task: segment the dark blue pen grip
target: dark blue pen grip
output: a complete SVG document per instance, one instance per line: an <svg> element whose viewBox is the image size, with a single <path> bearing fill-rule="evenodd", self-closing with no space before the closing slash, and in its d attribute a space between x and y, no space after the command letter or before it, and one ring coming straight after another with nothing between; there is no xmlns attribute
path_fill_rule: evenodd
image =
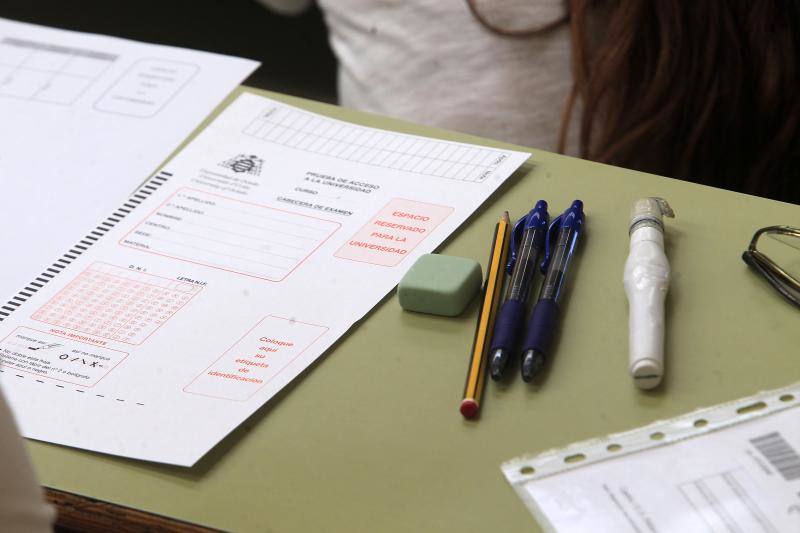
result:
<svg viewBox="0 0 800 533"><path fill-rule="evenodd" d="M525 306L523 301L517 300L507 300L501 307L497 316L490 350L491 353L498 349L513 351L516 345L517 336L525 314Z"/></svg>
<svg viewBox="0 0 800 533"><path fill-rule="evenodd" d="M559 313L559 308L556 302L551 299L538 300L534 308L532 315L530 319L522 347L523 354L529 350L534 350L545 355L549 354L551 344Z"/></svg>

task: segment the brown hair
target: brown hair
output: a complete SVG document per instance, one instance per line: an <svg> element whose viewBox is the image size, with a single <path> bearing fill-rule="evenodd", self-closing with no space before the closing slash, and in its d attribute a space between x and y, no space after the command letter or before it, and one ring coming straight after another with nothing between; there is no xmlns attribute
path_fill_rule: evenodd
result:
<svg viewBox="0 0 800 533"><path fill-rule="evenodd" d="M671 0L569 0L573 55L574 90L567 107L559 144L563 148L570 114L577 98L581 101L580 139L581 155L594 160L736 190L796 202L800 201L800 77L800 5L792 0L707 0L693 1ZM604 36L591 35L589 31L595 14L603 19Z"/></svg>
<svg viewBox="0 0 800 533"><path fill-rule="evenodd" d="M466 0L473 15L483 26L500 35L517 39L546 32L568 20L571 28L574 86L564 112L559 139L559 151L564 152L571 115L579 103L582 108L579 133L581 156L589 159L744 192L800 203L800 3L795 0L565 0L568 17L536 30L508 30L493 25L481 13L473 0Z"/></svg>

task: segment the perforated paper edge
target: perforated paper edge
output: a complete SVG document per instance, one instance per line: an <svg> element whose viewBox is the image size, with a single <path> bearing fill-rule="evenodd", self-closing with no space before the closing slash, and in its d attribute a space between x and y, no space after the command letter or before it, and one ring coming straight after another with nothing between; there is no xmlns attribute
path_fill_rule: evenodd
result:
<svg viewBox="0 0 800 533"><path fill-rule="evenodd" d="M537 455L524 455L505 462L500 467L507 480L543 526L550 527L523 486L529 482L593 464L622 457L657 447L700 436L741 423L800 406L800 381L786 387L760 392L754 395L709 407L699 409L671 419L658 421L636 429L571 444L563 448L549 450Z"/></svg>

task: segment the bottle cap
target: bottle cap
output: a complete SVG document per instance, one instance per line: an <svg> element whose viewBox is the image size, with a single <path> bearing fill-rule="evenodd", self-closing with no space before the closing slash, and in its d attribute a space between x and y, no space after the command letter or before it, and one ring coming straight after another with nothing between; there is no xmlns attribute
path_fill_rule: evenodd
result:
<svg viewBox="0 0 800 533"><path fill-rule="evenodd" d="M663 226L662 215L670 218L674 217L674 212L665 199L657 197L645 197L637 200L633 203L629 227L629 232L633 231L634 227L641 222L647 221L653 223L663 230Z"/></svg>

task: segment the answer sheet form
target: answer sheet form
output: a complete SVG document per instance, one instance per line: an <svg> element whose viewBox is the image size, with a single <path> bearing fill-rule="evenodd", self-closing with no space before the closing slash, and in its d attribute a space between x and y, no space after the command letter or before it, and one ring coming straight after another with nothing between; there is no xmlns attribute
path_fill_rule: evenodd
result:
<svg viewBox="0 0 800 533"><path fill-rule="evenodd" d="M0 234L0 247L12 258L3 261L0 279L0 299L4 304L62 253L64 242L79 232L86 232L111 213L108 206L118 204L140 185L257 65L255 61L92 34L70 32L0 18L0 178L4 187L0 202L5 228Z"/></svg>
<svg viewBox="0 0 800 533"><path fill-rule="evenodd" d="M56 265L54 277L0 324L0 379L25 437L129 457L190 466L300 373L384 297L419 256L432 251L455 230L526 160L530 154L383 131L336 120L245 92L234 101L209 126L131 199L91 246L64 265Z"/></svg>

